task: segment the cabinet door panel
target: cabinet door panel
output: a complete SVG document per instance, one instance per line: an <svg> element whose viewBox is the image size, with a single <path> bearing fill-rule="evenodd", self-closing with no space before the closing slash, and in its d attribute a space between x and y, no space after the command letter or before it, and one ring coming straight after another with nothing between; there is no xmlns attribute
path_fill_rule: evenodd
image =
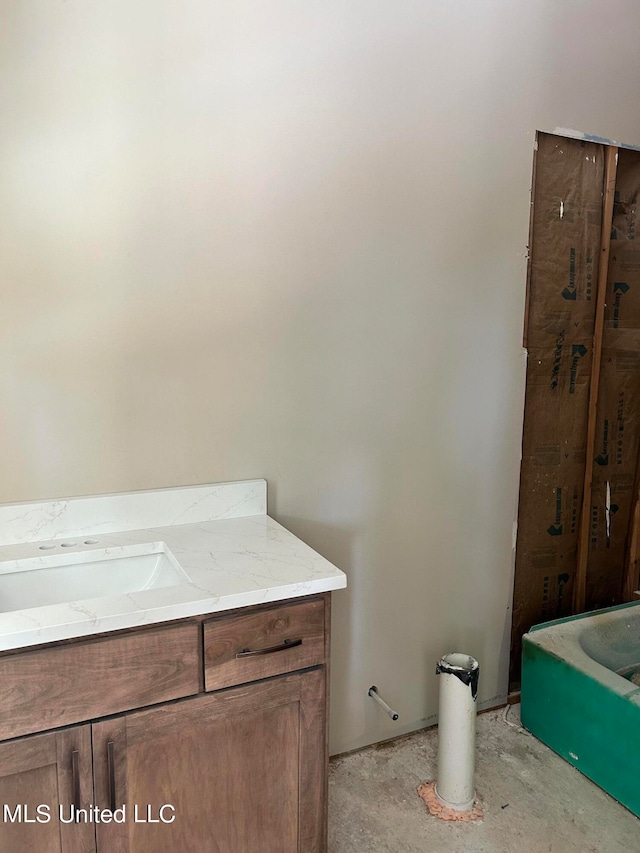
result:
<svg viewBox="0 0 640 853"><path fill-rule="evenodd" d="M95 849L94 825L88 822L74 823L63 823L59 817L69 820L72 803L86 810L93 800L90 726L81 726L68 730L25 738L0 744L0 805L4 810L0 820L0 850L15 853L32 853L37 850L52 853L92 853Z"/></svg>
<svg viewBox="0 0 640 853"><path fill-rule="evenodd" d="M109 804L110 782L115 783L116 805L126 804L126 823L98 825L98 849L110 853L258 853L320 853L324 848L324 763L326 742L324 727L324 669L227 690L95 724L93 735L96 799L101 808ZM175 816L172 823L140 822L158 818L163 804L167 821ZM109 742L115 759L111 778L108 763Z"/></svg>

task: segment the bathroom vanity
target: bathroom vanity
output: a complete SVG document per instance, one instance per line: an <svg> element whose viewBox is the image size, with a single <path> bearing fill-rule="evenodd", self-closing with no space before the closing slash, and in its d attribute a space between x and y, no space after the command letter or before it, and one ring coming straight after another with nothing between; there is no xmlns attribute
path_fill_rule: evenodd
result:
<svg viewBox="0 0 640 853"><path fill-rule="evenodd" d="M262 481L66 501L55 513L51 505L31 504L31 526L21 541L0 546L0 774L0 850L126 853L207 853L314 853L326 850L327 712L331 590L345 586L345 575L266 515L266 485ZM71 586L52 603L40 598L37 607L5 610L7 600L23 604L21 584L32 583L51 570ZM156 505L157 527L139 527L150 520L134 507L146 494ZM72 588L79 573L89 585L82 592L101 590L102 595L79 599ZM35 513L38 530L62 535L30 541ZM12 530L8 507L0 507L0 528ZM113 575L117 590L104 585L104 574ZM177 573L169 574L164 560L170 560ZM129 574L134 591L121 581Z"/></svg>

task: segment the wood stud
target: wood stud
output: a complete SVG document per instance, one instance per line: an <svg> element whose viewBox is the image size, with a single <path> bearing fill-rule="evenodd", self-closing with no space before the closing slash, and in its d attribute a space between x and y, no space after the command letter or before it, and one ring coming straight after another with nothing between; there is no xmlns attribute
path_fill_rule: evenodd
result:
<svg viewBox="0 0 640 853"><path fill-rule="evenodd" d="M588 552L593 471L593 461L595 454L596 422L597 408L604 327L611 230L614 206L618 150L617 146L608 146L606 152L604 184L602 228L598 268L596 304L589 397L586 444L586 460L582 507L579 524L576 573L574 586L573 609L576 614L582 612L585 607Z"/></svg>

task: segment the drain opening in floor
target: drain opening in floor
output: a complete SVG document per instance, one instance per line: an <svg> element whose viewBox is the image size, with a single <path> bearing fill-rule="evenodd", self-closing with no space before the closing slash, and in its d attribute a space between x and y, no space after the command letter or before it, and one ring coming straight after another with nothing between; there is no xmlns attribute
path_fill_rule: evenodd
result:
<svg viewBox="0 0 640 853"><path fill-rule="evenodd" d="M640 686L640 662L629 667L618 670L618 674L622 675L625 678L630 681L635 685Z"/></svg>

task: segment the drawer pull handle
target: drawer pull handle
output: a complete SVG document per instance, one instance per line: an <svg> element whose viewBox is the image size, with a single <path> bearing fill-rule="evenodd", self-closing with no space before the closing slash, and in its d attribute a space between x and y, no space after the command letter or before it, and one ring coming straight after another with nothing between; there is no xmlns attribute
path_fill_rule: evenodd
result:
<svg viewBox="0 0 640 853"><path fill-rule="evenodd" d="M73 750L71 757L72 782L73 792L73 801L76 814L76 821L77 819L77 812L81 807L80 781L79 768L79 750Z"/></svg>
<svg viewBox="0 0 640 853"><path fill-rule="evenodd" d="M252 656L257 656L269 654L300 646L303 642L302 638L293 640L287 639L281 644L263 649L250 650L246 648L236 654L236 659L246 658Z"/></svg>
<svg viewBox="0 0 640 853"><path fill-rule="evenodd" d="M109 783L109 808L113 813L116 809L116 795L115 772L114 742L110 740L107 744L108 781Z"/></svg>

